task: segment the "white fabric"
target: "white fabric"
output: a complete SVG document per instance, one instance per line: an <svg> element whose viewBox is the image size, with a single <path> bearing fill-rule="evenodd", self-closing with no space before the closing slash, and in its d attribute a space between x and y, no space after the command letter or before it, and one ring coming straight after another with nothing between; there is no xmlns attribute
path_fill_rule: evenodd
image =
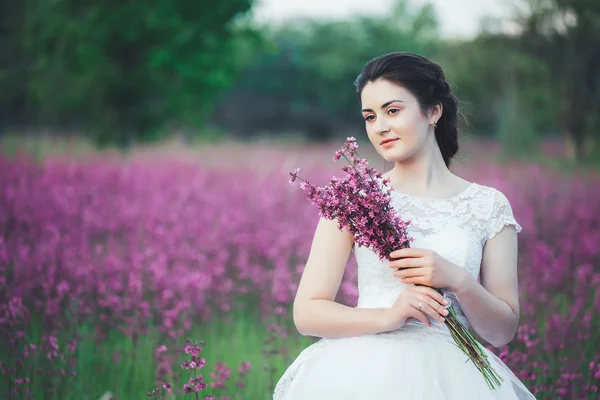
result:
<svg viewBox="0 0 600 400"><path fill-rule="evenodd" d="M502 361L486 348L488 359L505 381L500 388L491 391L475 366L456 345L444 324L431 319L434 326L430 328L417 320L412 319L399 330L377 334L333 339L323 338L303 351L287 369L275 387L273 400L337 400L364 399L451 400L536 399ZM506 197L497 189L473 183L465 191L449 199L425 199L392 192L393 205L403 218L413 220L407 231L415 240L410 247L431 249L455 264L464 267L473 277L478 278L484 244L506 225L513 225L519 233L522 228L514 219L512 209ZM355 246L354 251L358 266L358 308L390 307L407 285L393 276L386 260L380 261L370 249ZM469 324L455 299L450 293L450 299L464 324Z"/></svg>

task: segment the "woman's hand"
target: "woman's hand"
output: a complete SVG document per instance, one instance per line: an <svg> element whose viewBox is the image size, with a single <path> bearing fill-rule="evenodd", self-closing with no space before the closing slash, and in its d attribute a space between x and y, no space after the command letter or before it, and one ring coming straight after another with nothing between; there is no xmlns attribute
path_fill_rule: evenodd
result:
<svg viewBox="0 0 600 400"><path fill-rule="evenodd" d="M435 288L446 288L452 291L456 291L459 287L464 278L465 270L445 259L432 250L415 248L407 248L394 251L389 255L397 260L390 262L390 267L394 270L393 275L402 279L402 283L423 285Z"/></svg>
<svg viewBox="0 0 600 400"><path fill-rule="evenodd" d="M429 326L433 326L427 317L428 315L442 323L448 314L446 307L447 303L443 296L430 287L420 286L407 286L400 294L392 307L386 310L385 330L393 330L401 328L406 322L408 318L412 317L417 319Z"/></svg>

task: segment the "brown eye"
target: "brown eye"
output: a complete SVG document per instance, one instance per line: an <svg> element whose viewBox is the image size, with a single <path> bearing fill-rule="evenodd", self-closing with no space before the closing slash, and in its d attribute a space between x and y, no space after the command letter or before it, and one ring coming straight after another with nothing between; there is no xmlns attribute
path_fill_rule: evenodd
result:
<svg viewBox="0 0 600 400"><path fill-rule="evenodd" d="M399 113L400 110L396 108L391 108L393 109L388 110L388 113L390 113L393 111L395 112L391 115L394 115L398 113Z"/></svg>
<svg viewBox="0 0 600 400"><path fill-rule="evenodd" d="M365 121L367 121L367 122L372 120L374 117L373 115L368 115L370 116L365 117Z"/></svg>

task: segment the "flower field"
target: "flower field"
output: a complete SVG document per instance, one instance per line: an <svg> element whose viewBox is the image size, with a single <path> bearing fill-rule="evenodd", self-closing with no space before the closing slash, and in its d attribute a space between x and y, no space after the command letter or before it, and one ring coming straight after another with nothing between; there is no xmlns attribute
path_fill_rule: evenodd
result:
<svg viewBox="0 0 600 400"><path fill-rule="evenodd" d="M245 153L232 149L210 157L150 156L144 153L126 158L99 154L83 158L49 156L38 162L25 157L0 156L0 335L0 398L31 399L170 398L268 399L276 381L297 354L316 339L299 336L292 325L291 306L318 217L299 189L288 184L288 171L301 166L303 175L320 185L340 168L331 162L331 149L292 151L261 148ZM565 177L534 164L500 164L479 160L455 171L467 180L494 187L505 193L523 230L519 235L521 312L521 326L514 342L495 351L540 399L596 399L600 382L600 207L600 176L592 174ZM337 300L349 305L356 304L356 264L351 258Z"/></svg>

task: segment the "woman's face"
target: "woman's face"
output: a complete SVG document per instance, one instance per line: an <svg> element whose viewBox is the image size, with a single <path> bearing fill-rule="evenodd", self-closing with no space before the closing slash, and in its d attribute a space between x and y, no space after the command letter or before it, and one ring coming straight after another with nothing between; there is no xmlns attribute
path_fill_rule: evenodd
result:
<svg viewBox="0 0 600 400"><path fill-rule="evenodd" d="M385 80L380 79L366 84L361 94L361 101L362 115L365 121L366 131L371 142L379 154L387 161L393 162L405 160L413 157L421 150L429 135L434 133L430 128L431 124L439 119L433 113L429 118L422 114L418 101L407 89Z"/></svg>

